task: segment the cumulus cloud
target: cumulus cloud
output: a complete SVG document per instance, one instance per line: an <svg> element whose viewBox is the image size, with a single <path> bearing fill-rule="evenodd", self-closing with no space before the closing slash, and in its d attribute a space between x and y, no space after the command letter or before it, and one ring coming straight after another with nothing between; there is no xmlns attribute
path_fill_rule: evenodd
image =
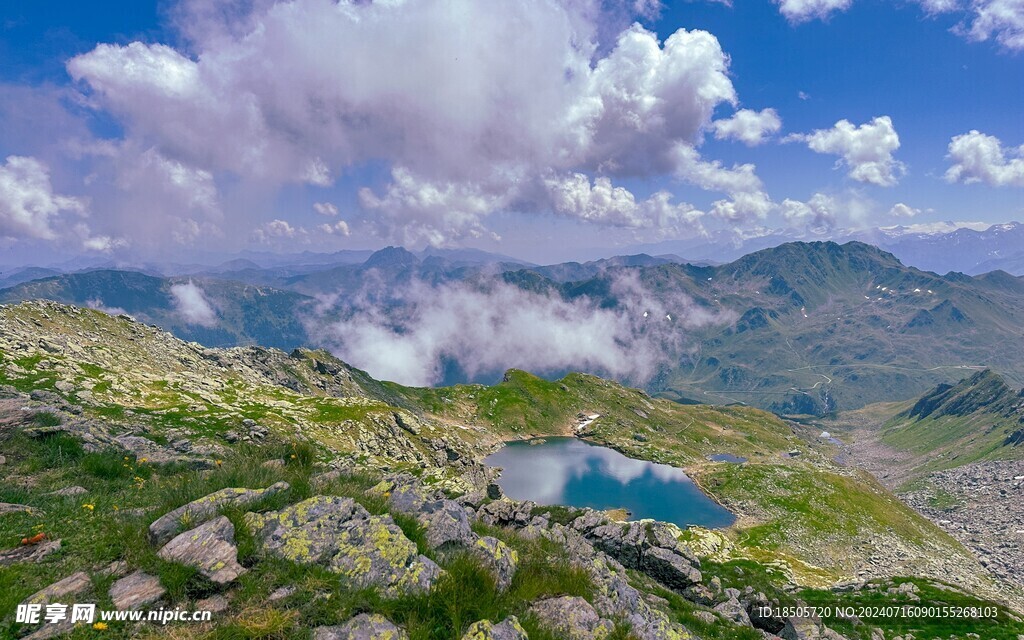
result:
<svg viewBox="0 0 1024 640"><path fill-rule="evenodd" d="M763 219L775 206L766 192L753 164L744 164L726 167L719 161L708 161L701 158L700 153L691 145L679 144L674 148L675 173L677 177L704 190L722 192L730 197L726 200L719 200L712 204L711 213L718 218L735 222Z"/></svg>
<svg viewBox="0 0 1024 640"><path fill-rule="evenodd" d="M660 2L532 1L488 5L467 1L377 2L261 1L245 3L187 1L176 8L174 16L188 51L157 44L102 45L67 62L68 71L85 91L90 104L119 116L134 144L211 176L224 172L269 185L292 183L327 186L348 168L383 162L393 170L391 183L361 190L359 201L371 229L400 241L439 244L487 234L485 217L521 203L550 204L535 199L547 176L581 173L596 177L651 176L673 171L676 145L697 144L717 105L738 101L728 73L729 59L714 36L704 31L680 29L660 42L656 34L630 21L635 15L655 15ZM596 216L591 222L615 224L615 217Z"/></svg>
<svg viewBox="0 0 1024 640"><path fill-rule="evenodd" d="M852 0L772 0L779 6L780 12L790 23L797 24L816 19L825 20L834 13L844 11L850 7Z"/></svg>
<svg viewBox="0 0 1024 640"><path fill-rule="evenodd" d="M315 202L313 206L314 211L319 214L328 217L335 217L339 215L339 210L333 203L327 202Z"/></svg>
<svg viewBox="0 0 1024 640"><path fill-rule="evenodd" d="M1024 187L1024 146L1004 148L1001 141L994 136L983 134L975 129L968 133L956 136L951 141L948 147L948 158L953 164L945 173L945 179L950 182L977 183L981 182L993 186L1003 186Z"/></svg>
<svg viewBox="0 0 1024 640"><path fill-rule="evenodd" d="M889 216L900 218L912 218L921 213L921 210L902 203L896 203L889 211Z"/></svg>
<svg viewBox="0 0 1024 640"><path fill-rule="evenodd" d="M728 119L715 121L712 126L716 139L732 139L740 141L749 146L756 146L762 144L781 129L782 124L781 119L775 109L768 108L760 111L741 109Z"/></svg>
<svg viewBox="0 0 1024 640"><path fill-rule="evenodd" d="M182 283L171 286L170 291L172 298L172 302L177 312L184 321L191 324L209 328L216 326L218 321L217 314L202 288L190 280L186 283Z"/></svg>
<svg viewBox="0 0 1024 640"><path fill-rule="evenodd" d="M805 202L786 198L779 206L779 211L782 216L791 226L804 228L816 233L825 233L842 224L852 224L859 225L865 222L873 208L872 203L857 191L852 190L842 194L816 193Z"/></svg>
<svg viewBox="0 0 1024 640"><path fill-rule="evenodd" d="M252 239L256 242L263 244L269 243L273 239L286 239L293 238L297 235L305 233L305 229L293 227L288 221L280 219L275 219L256 228L252 233Z"/></svg>
<svg viewBox="0 0 1024 640"><path fill-rule="evenodd" d="M49 169L43 162L31 157L9 156L0 168L0 236L49 240L58 239L58 233L54 227L57 217L64 213L85 214L86 206L84 200L54 193L49 174Z"/></svg>
<svg viewBox="0 0 1024 640"><path fill-rule="evenodd" d="M905 165L894 159L893 154L900 146L899 137L889 116L875 117L871 122L857 126L844 119L839 121L830 129L816 130L809 134L793 134L786 139L805 142L810 149L818 153L839 155L841 164L847 167L849 177L858 181L887 187L894 186L905 172Z"/></svg>
<svg viewBox="0 0 1024 640"><path fill-rule="evenodd" d="M322 224L317 227L318 230L323 233L329 235L349 236L351 232L349 226L346 221L340 220L333 224Z"/></svg>
<svg viewBox="0 0 1024 640"><path fill-rule="evenodd" d="M680 355L685 330L710 323L731 321L735 318L704 309L685 296L651 292L641 284L635 275L627 273L610 280L610 292L616 303L611 309L590 298L565 299L555 292L527 291L495 279L480 283L450 283L435 285L419 282L389 293L389 301L368 294L337 298L341 307L331 311L342 320L326 323L320 316L309 322L310 331L327 343L337 355L379 378L420 386L441 382L446 363L456 363L471 380L515 367L539 373L555 373L571 369L605 374L637 383L645 382Z"/></svg>
<svg viewBox="0 0 1024 640"><path fill-rule="evenodd" d="M0 238L8 242L22 240L50 242L60 246L75 246L86 251L106 253L127 243L122 239L103 235L95 235L83 220L88 216L87 201L83 198L62 195L54 192L48 165L33 157L9 156L0 167Z"/></svg>
<svg viewBox="0 0 1024 640"><path fill-rule="evenodd" d="M627 228L699 228L699 220L704 214L691 205L684 203L671 203L672 195L664 191L659 191L646 200L638 202L630 191L622 187L614 186L608 177L598 177L592 183L585 174L576 173L571 175L558 178L548 178L545 182L555 212L563 216Z"/></svg>

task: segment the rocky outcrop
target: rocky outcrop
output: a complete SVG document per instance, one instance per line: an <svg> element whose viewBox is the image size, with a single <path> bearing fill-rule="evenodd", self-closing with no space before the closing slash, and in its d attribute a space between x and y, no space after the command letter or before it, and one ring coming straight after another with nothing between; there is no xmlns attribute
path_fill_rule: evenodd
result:
<svg viewBox="0 0 1024 640"><path fill-rule="evenodd" d="M601 640L609 635L615 627L611 621L600 617L593 607L581 597L564 596L539 601L532 605L530 610L543 625L555 631L567 640Z"/></svg>
<svg viewBox="0 0 1024 640"><path fill-rule="evenodd" d="M234 543L234 527L227 517L221 516L196 528L176 536L157 553L160 558L193 567L213 582L219 584L225 584L234 580L247 570L237 562L237 548Z"/></svg>
<svg viewBox="0 0 1024 640"><path fill-rule="evenodd" d="M25 599L24 603L31 604L44 604L65 601L71 597L81 594L91 588L92 583L88 574L84 572L77 572L39 591Z"/></svg>
<svg viewBox="0 0 1024 640"><path fill-rule="evenodd" d="M580 532L597 548L605 552L626 567L644 572L672 589L681 591L702 581L698 560L688 546L678 540L682 532L674 525L653 521L642 521L623 523L614 523L593 511L589 511L572 523L573 528Z"/></svg>
<svg viewBox="0 0 1024 640"><path fill-rule="evenodd" d="M343 576L356 586L380 588L388 596L428 590L443 571L430 559L418 554L416 545L409 540L389 516L373 516L352 499L332 496L317 496L281 510L264 514L247 513L245 520L264 552L296 562L321 565Z"/></svg>
<svg viewBox="0 0 1024 640"><path fill-rule="evenodd" d="M50 554L61 549L62 544L60 539L51 541L44 541L38 544L28 544L8 550L0 551L0 566L7 566L19 563L38 562Z"/></svg>
<svg viewBox="0 0 1024 640"><path fill-rule="evenodd" d="M488 536L484 537L478 537L472 547L474 553L487 564L495 576L497 586L500 591L506 590L511 584L518 566L519 557L516 551L510 548L503 542L493 537Z"/></svg>
<svg viewBox="0 0 1024 640"><path fill-rule="evenodd" d="M488 620L484 620L473 623L463 636L461 640L529 640L528 636L516 616L510 616L497 625Z"/></svg>
<svg viewBox="0 0 1024 640"><path fill-rule="evenodd" d="M288 482L278 482L264 489L229 488L220 490L175 509L156 520L150 525L148 533L150 542L155 545L162 545L171 539L183 528L193 527L212 519L222 508L229 507L244 508L264 498L289 489Z"/></svg>
<svg viewBox="0 0 1024 640"><path fill-rule="evenodd" d="M141 571L137 571L116 581L110 589L110 596L115 608L119 610L139 609L160 600L166 592L159 579Z"/></svg>
<svg viewBox="0 0 1024 640"><path fill-rule="evenodd" d="M407 634L401 629L381 615L369 614L360 614L342 625L315 628L313 635L313 640L408 640Z"/></svg>

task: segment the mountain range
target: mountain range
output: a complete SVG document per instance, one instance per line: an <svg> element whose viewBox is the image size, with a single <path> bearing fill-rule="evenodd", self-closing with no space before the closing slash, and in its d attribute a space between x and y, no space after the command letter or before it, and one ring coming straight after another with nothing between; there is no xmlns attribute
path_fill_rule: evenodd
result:
<svg viewBox="0 0 1024 640"><path fill-rule="evenodd" d="M1017 383L1024 380L1024 342L1020 341L1024 307L1024 279L999 271L971 277L957 272L941 275L906 266L892 254L863 243L797 242L755 252L727 264L701 266L643 255L542 267L505 263L474 264L433 255L421 257L398 247L372 253L365 261L302 274L281 274L277 268L231 270L208 276L160 277L125 271L98 270L52 276L0 290L0 301L9 302L41 298L126 313L206 345L261 344L283 348L324 346L313 327L330 324L340 311L317 309L327 295L342 306L370 285L381 296L415 282L433 287L456 282L485 291L495 280L553 299L614 311L626 317L647 313L615 288L623 278L633 279L651 300L676 300L673 335L682 341L670 359L644 386L650 392L683 402L745 403L784 414L818 414L918 396L937 384L959 380L965 370L993 367ZM408 300L387 298L384 309L399 310ZM684 321L696 315L713 319L690 326ZM196 317L193 303L209 310Z"/></svg>

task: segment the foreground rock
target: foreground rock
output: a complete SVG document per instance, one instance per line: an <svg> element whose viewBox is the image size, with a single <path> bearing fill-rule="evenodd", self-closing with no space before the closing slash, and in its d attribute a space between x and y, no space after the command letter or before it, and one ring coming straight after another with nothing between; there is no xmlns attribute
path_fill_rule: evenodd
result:
<svg viewBox="0 0 1024 640"><path fill-rule="evenodd" d="M325 627L320 627L314 630L313 640L407 640L408 636L405 632L381 615L371 614L360 614L342 625Z"/></svg>
<svg viewBox="0 0 1024 640"><path fill-rule="evenodd" d="M349 579L355 586L379 588L388 596L427 591L443 572L432 560L418 554L416 545L409 540L389 516L373 516L352 499L333 496L317 496L275 512L245 514L246 523L265 552L296 562L321 565Z"/></svg>
<svg viewBox="0 0 1024 640"><path fill-rule="evenodd" d="M204 523L214 517L222 507L246 507L262 499L290 489L287 482L278 482L264 489L227 488L220 490L175 509L156 520L150 525L148 534L150 542L155 545L162 545L176 535L183 526L189 527Z"/></svg>
<svg viewBox="0 0 1024 640"><path fill-rule="evenodd" d="M601 618L591 605L584 598L564 596L539 601L532 606L530 610L542 624L556 631L567 640L600 640L608 636L613 631L613 624L608 620Z"/></svg>
<svg viewBox="0 0 1024 640"><path fill-rule="evenodd" d="M214 583L225 584L234 580L247 571L237 561L237 548L234 543L234 527L227 517L221 516L194 529L176 536L158 552L158 556L165 560L177 562L197 569Z"/></svg>
<svg viewBox="0 0 1024 640"><path fill-rule="evenodd" d="M461 640L529 640L526 633L515 616L510 616L496 626L488 620L479 621L470 626L467 632Z"/></svg>
<svg viewBox="0 0 1024 640"><path fill-rule="evenodd" d="M45 541L39 544L31 545L26 545L12 549L0 552L0 566L6 566L18 563L29 562L39 562L48 555L61 549L61 539L50 541Z"/></svg>
<svg viewBox="0 0 1024 640"><path fill-rule="evenodd" d="M116 609L121 610L135 610L158 601L165 595L166 591L157 578L141 571L137 571L117 581L110 588L110 596Z"/></svg>
<svg viewBox="0 0 1024 640"><path fill-rule="evenodd" d="M48 604L52 602L60 602L69 598L87 591L92 585L89 575L84 572L77 572L37 592L25 600L25 604Z"/></svg>

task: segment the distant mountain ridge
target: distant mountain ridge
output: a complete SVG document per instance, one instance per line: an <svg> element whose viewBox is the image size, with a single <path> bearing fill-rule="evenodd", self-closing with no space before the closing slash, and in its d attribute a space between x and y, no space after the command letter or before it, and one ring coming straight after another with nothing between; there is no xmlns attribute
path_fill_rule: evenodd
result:
<svg viewBox="0 0 1024 640"><path fill-rule="evenodd" d="M990 369L984 369L954 384L941 384L923 396L909 409L897 415L885 425L882 437L884 443L917 456L919 469L929 471L955 467L981 460L1016 459L1024 458L1024 391L1016 391L999 375Z"/></svg>
<svg viewBox="0 0 1024 640"><path fill-rule="evenodd" d="M722 320L677 330L681 342L676 359L645 384L647 390L681 402L743 403L785 414L821 414L881 401L905 400L961 377L965 367L992 366L1014 381L1024 381L1024 343L1019 339L1024 321L1024 279L999 271L973 277L955 272L942 276L903 265L895 255L866 243L797 242L755 252L727 264L701 266L643 254L589 262L540 267L509 263L468 264L438 255L419 256L402 248L390 247L374 253L361 262L316 270L254 269L250 263L233 263L243 269L210 276L163 278L138 272L100 270L50 277L0 290L0 302L41 298L124 311L189 339L213 346L256 343L288 349L312 342L305 330L314 296L331 295L343 301L369 288L389 306L380 310L386 316L406 302L391 294L414 282L427 288L453 283L486 289L495 279L538 295L610 310L623 317L645 313L615 291L624 280L667 306L669 315L679 321L695 314ZM191 279L216 309L216 326L202 326L184 320L170 289Z"/></svg>

